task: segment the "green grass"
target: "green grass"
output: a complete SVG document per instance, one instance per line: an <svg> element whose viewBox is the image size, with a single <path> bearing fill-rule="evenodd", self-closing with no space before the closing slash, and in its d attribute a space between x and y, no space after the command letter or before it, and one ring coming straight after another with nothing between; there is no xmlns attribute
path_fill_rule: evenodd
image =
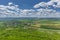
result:
<svg viewBox="0 0 60 40"><path fill-rule="evenodd" d="M23 29L15 28L11 30L4 30L4 31L0 33L0 40L60 40L60 34L54 31L48 31L44 30L46 31L41 30L29 29Z"/></svg>
<svg viewBox="0 0 60 40"><path fill-rule="evenodd" d="M0 40L60 40L60 22L59 24L60 20L20 20L14 21L16 20L12 21L0 21Z"/></svg>

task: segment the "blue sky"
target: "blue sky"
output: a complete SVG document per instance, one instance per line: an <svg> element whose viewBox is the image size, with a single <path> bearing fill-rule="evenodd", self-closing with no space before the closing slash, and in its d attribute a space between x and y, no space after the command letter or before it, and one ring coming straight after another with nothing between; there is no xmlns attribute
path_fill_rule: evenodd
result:
<svg viewBox="0 0 60 40"><path fill-rule="evenodd" d="M48 2L50 0L1 0L0 3L1 4L7 5L9 1L10 2L14 2L12 3L19 5L19 8L24 9L29 9L33 8L34 5L40 2L45 1L43 2Z"/></svg>
<svg viewBox="0 0 60 40"><path fill-rule="evenodd" d="M4 17L2 18L7 17L34 17L45 18L49 17L48 18L54 17L52 18L60 18L60 0L1 0L0 3L0 17Z"/></svg>

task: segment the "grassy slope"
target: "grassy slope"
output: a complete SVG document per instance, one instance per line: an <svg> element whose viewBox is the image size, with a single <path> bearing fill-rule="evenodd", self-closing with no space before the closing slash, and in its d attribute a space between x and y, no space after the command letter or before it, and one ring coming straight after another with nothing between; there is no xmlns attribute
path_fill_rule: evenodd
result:
<svg viewBox="0 0 60 40"><path fill-rule="evenodd" d="M48 20L37 20L37 21L35 20L35 21L31 21L32 20L10 21L11 22L7 21L7 22L0 22L0 40L60 40L60 30L59 31L58 30L57 31L50 30L47 28L47 30L44 30L45 29L45 27L49 26L48 27L54 26L55 24L60 24L60 23L58 23L58 22L60 22L60 21L53 21L53 20L49 20L49 21ZM52 25L50 26L50 25L43 25L43 26L41 26L42 24L48 24L49 23L49 24L54 24L54 25ZM43 27L41 29L38 28ZM57 27L60 27L57 25ZM39 26L38 24L40 24ZM44 27L44 26L46 26ZM54 23L55 22L55 23ZM57 23L56 23L57 22ZM16 23L16 24L15 23ZM43 29L42 29L43 28ZM51 29L51 28L50 28Z"/></svg>
<svg viewBox="0 0 60 40"><path fill-rule="evenodd" d="M0 33L0 40L60 40L60 34L56 32L50 31L45 31L47 30L43 31L43 30L38 31L40 30L30 29L23 29L16 28L9 30L5 30Z"/></svg>

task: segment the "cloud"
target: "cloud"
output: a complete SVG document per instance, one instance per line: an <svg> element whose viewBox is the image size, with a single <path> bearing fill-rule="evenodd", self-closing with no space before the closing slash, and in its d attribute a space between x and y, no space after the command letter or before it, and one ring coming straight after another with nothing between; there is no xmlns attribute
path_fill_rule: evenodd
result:
<svg viewBox="0 0 60 40"><path fill-rule="evenodd" d="M33 7L36 8L43 7L47 7L47 4L44 2L42 2L37 4Z"/></svg>
<svg viewBox="0 0 60 40"><path fill-rule="evenodd" d="M53 18L60 17L60 13L55 10L51 9L45 9L41 8L36 10L32 9L27 9L21 10L20 18L21 17L33 17L44 18L55 17Z"/></svg>
<svg viewBox="0 0 60 40"><path fill-rule="evenodd" d="M36 11L33 9L25 9L20 11L21 13L19 14L23 17L35 17L35 15Z"/></svg>
<svg viewBox="0 0 60 40"><path fill-rule="evenodd" d="M51 0L47 2L41 2L33 6L33 7L37 9L37 14L39 18L40 17L56 17L54 18L59 17L60 17L60 12L56 11L57 7L58 8L60 8L60 0ZM56 10L55 8L54 10L52 7L56 8ZM40 8L38 9L36 8Z"/></svg>
<svg viewBox="0 0 60 40"><path fill-rule="evenodd" d="M38 18L47 17L60 17L60 12L55 11L57 10L47 8L49 4L50 5L54 5L53 1L51 4L50 2L49 0L49 2L45 3L47 2L42 2L38 4L35 5L34 8L38 8L39 8L35 10L36 9L20 9L18 6L20 5L16 5L11 2L9 2L7 6L5 5L0 5L0 18L3 17L3 18L6 17L40 17ZM40 8L39 7L41 6L42 7L46 7L44 8ZM47 6L47 4L48 4L48 5ZM57 5L56 4L56 6L57 6Z"/></svg>
<svg viewBox="0 0 60 40"><path fill-rule="evenodd" d="M14 3L8 3L8 5L7 6L3 5L0 5L0 17L18 17L18 16L20 12L20 10L17 6L17 5L12 4Z"/></svg>
<svg viewBox="0 0 60 40"><path fill-rule="evenodd" d="M35 13L35 10L33 9L23 9L23 10L17 7L19 6L12 3L10 1L7 6L3 5L0 5L0 17L33 17Z"/></svg>
<svg viewBox="0 0 60 40"><path fill-rule="evenodd" d="M52 6L55 8L60 8L60 0L51 0L48 2L41 2L35 5L34 8L45 7L49 8L47 7Z"/></svg>
<svg viewBox="0 0 60 40"><path fill-rule="evenodd" d="M13 3L11 2L9 2L8 5L13 5Z"/></svg>

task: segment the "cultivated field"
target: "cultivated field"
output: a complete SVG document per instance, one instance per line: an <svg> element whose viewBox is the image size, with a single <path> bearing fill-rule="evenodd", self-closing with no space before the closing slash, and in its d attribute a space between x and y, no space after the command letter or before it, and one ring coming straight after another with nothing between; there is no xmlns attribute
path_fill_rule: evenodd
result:
<svg viewBox="0 0 60 40"><path fill-rule="evenodd" d="M0 40L60 40L60 20L3 20L5 21L0 21Z"/></svg>

